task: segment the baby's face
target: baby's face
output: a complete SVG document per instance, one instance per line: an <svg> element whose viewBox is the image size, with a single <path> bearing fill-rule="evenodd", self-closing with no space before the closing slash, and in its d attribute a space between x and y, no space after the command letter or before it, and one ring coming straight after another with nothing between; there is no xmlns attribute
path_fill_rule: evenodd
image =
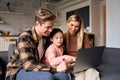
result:
<svg viewBox="0 0 120 80"><path fill-rule="evenodd" d="M59 47L63 44L63 34L61 32L57 32L53 37L54 38L51 38L52 43L56 46Z"/></svg>

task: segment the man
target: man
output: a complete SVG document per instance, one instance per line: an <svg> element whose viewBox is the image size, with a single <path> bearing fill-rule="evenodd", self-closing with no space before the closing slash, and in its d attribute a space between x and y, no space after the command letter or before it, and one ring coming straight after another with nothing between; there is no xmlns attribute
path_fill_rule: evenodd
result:
<svg viewBox="0 0 120 80"><path fill-rule="evenodd" d="M39 9L39 10L35 12L35 25L29 30L25 31L21 34L20 35L17 42L16 47L10 61L7 65L7 67L6 80L69 80L68 77L67 73L64 71L67 69L67 65L64 63L58 66L48 66L44 64L42 64L42 60L44 55L44 52L47 47L47 43L46 38L50 33L52 30L53 24L54 26L55 15L51 12L45 9ZM38 46L39 44L39 48ZM39 50L39 54L38 52Z"/></svg>

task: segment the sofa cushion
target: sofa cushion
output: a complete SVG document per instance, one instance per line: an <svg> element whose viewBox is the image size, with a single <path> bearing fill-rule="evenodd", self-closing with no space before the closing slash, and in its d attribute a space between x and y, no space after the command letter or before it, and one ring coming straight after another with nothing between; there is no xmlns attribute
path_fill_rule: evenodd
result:
<svg viewBox="0 0 120 80"><path fill-rule="evenodd" d="M13 54L14 49L16 45L17 44L11 44L9 45L8 54L8 61L10 61L10 58Z"/></svg>
<svg viewBox="0 0 120 80"><path fill-rule="evenodd" d="M102 62L99 67L96 68L99 70L101 78L101 80L120 80L120 66L119 68L120 64L120 49L116 48L110 48L106 47L104 50L102 60Z"/></svg>
<svg viewBox="0 0 120 80"><path fill-rule="evenodd" d="M97 68L100 73L100 76L101 80L120 80L120 67L115 65L107 64L102 64L98 67Z"/></svg>
<svg viewBox="0 0 120 80"><path fill-rule="evenodd" d="M3 61L7 64L8 62L8 51L0 51L0 56Z"/></svg>
<svg viewBox="0 0 120 80"><path fill-rule="evenodd" d="M3 60L0 56L0 80L4 80L6 68L6 64L4 60L3 62Z"/></svg>
<svg viewBox="0 0 120 80"><path fill-rule="evenodd" d="M100 72L100 76L101 80L120 80L120 67L115 65L110 65L106 64L108 65L104 64L102 66L101 64L98 68L99 72Z"/></svg>
<svg viewBox="0 0 120 80"><path fill-rule="evenodd" d="M114 72L118 72L119 71L120 73L120 67L115 65L107 64L102 64L98 67L96 68L101 72L99 73L103 72L102 73L108 72L107 73L111 72L109 73Z"/></svg>
<svg viewBox="0 0 120 80"><path fill-rule="evenodd" d="M107 72L101 73L101 77L102 75L101 80L120 80L120 71L116 71L118 72Z"/></svg>
<svg viewBox="0 0 120 80"><path fill-rule="evenodd" d="M120 49L116 48L105 48L103 54L102 60L102 64L107 64L116 65L120 65Z"/></svg>

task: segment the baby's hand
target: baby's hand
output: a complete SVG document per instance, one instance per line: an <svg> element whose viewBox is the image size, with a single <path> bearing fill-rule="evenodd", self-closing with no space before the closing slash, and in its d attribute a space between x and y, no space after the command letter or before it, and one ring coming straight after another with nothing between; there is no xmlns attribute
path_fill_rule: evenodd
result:
<svg viewBox="0 0 120 80"><path fill-rule="evenodd" d="M76 61L76 57L71 56L71 60L73 61L70 62L75 62Z"/></svg>
<svg viewBox="0 0 120 80"><path fill-rule="evenodd" d="M63 55L63 59L65 59L68 63L71 62L75 62L76 61L76 57L75 57L68 55Z"/></svg>

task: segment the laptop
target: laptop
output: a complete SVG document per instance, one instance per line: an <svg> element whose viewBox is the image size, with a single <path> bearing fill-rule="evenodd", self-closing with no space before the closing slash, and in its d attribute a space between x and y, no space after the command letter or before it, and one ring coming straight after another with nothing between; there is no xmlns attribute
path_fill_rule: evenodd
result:
<svg viewBox="0 0 120 80"><path fill-rule="evenodd" d="M76 61L74 65L73 73L76 73L87 69L92 68L99 66L99 65L101 62L102 55L104 50L104 46L97 46L99 47L95 47L83 49L79 49L77 53Z"/></svg>

